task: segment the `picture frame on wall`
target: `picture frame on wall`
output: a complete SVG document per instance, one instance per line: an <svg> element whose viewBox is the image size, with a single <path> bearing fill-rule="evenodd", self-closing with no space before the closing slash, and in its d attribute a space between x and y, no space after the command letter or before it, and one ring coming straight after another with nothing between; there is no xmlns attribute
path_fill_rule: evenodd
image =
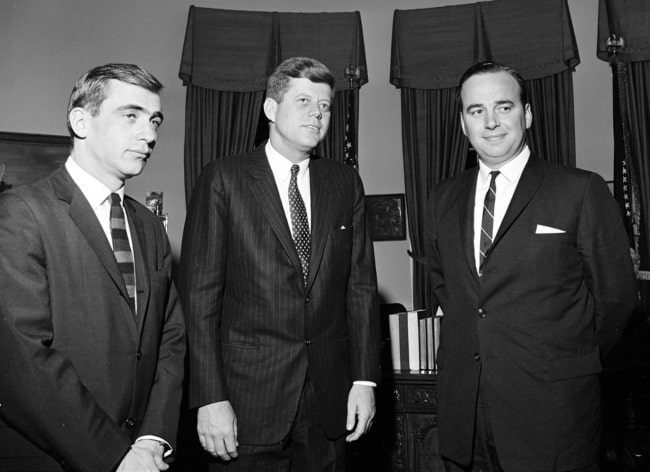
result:
<svg viewBox="0 0 650 472"><path fill-rule="evenodd" d="M373 241L402 240L406 240L406 233L405 198L404 194L384 194L380 195L366 195L366 201L367 219L369 226L369 231Z"/></svg>
<svg viewBox="0 0 650 472"><path fill-rule="evenodd" d="M51 173L65 162L70 153L71 138L67 136L4 132L0 132L0 192L22 185L31 183Z"/></svg>

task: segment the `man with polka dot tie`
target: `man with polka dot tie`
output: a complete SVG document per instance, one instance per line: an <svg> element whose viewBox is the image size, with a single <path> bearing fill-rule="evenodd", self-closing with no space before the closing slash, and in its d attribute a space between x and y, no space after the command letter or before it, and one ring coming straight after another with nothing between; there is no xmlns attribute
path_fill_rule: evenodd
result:
<svg viewBox="0 0 650 472"><path fill-rule="evenodd" d="M344 471L345 443L356 440L369 429L375 412L374 387L379 380L379 323L373 247L367 232L363 186L354 168L311 154L328 131L335 79L324 65L310 58L291 58L280 64L270 77L263 109L269 121L269 140L266 145L247 154L217 160L205 169L193 193L186 222L181 259L180 290L188 321L190 364L190 406L198 408L197 429L202 446L216 458L210 470L244 471L261 470L302 471Z"/></svg>

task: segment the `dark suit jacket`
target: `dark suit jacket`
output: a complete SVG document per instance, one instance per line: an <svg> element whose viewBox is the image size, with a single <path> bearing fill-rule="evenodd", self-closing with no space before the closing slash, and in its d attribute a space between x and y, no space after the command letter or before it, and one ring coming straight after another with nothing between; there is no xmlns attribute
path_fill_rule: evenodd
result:
<svg viewBox="0 0 650 472"><path fill-rule="evenodd" d="M310 167L312 244L308 285L304 286L301 267L272 172L262 147L248 154L217 160L204 169L192 196L184 231L179 288L188 323L190 405L194 407L229 399L238 418L238 439L240 444L275 444L286 436L294 418L307 370L312 378L326 432L332 438L345 433L347 395L353 380L379 381L379 324L373 246L367 234L363 188L355 169L327 159L311 158Z"/></svg>
<svg viewBox="0 0 650 472"><path fill-rule="evenodd" d="M497 450L504 470L567 470L594 463L598 446L601 359L618 340L637 299L628 242L619 209L602 179L594 173L561 167L531 156L493 243L479 280L474 262L473 213L477 168L434 186L428 211L427 250L431 265L431 279L434 295L444 314L439 355L439 428L441 453L462 464L470 461L476 399L480 373L483 392L488 403ZM537 224L559 229L564 233L538 234Z"/></svg>
<svg viewBox="0 0 650 472"><path fill-rule="evenodd" d="M125 286L108 241L92 209L65 169L61 168L40 182L0 195L0 288L0 360L0 470L67 470L85 472L111 471L115 468L136 437L149 433L175 442L181 393L185 344L183 318L171 278L171 253L165 232L155 215L129 197L124 202L132 234L137 280L138 319L128 307Z"/></svg>

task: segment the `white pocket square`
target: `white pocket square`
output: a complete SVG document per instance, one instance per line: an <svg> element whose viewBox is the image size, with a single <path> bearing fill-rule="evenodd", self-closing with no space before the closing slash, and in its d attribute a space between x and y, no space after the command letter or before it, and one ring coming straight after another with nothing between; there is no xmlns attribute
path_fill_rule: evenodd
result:
<svg viewBox="0 0 650 472"><path fill-rule="evenodd" d="M536 228L536 234L558 234L565 233L565 231L560 229L538 224Z"/></svg>

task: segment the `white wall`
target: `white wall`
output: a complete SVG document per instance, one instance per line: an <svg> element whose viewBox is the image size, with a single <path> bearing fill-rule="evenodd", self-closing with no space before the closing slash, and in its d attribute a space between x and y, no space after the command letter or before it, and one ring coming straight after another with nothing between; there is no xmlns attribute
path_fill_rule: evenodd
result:
<svg viewBox="0 0 650 472"><path fill-rule="evenodd" d="M471 2L441 0L269 0L0 0L0 131L67 135L65 109L70 91L78 76L92 67L108 62L133 62L147 68L164 83L163 104L165 119L153 157L144 173L127 184L127 193L143 202L145 190L164 190L165 209L170 215L169 235L174 253L179 254L185 211L183 176L183 153L185 90L178 76L178 72L189 6L247 10L319 12L360 10L363 26L370 82L361 89L359 143L360 173L368 194L404 193L404 183L402 159L399 91L388 83L393 13L395 9L425 8ZM599 172L608 180L612 174L611 75L607 64L596 58L597 1L568 0L582 61L574 75L577 159L578 166ZM380 291L384 300L411 306L411 266L407 253L408 241L375 242Z"/></svg>

